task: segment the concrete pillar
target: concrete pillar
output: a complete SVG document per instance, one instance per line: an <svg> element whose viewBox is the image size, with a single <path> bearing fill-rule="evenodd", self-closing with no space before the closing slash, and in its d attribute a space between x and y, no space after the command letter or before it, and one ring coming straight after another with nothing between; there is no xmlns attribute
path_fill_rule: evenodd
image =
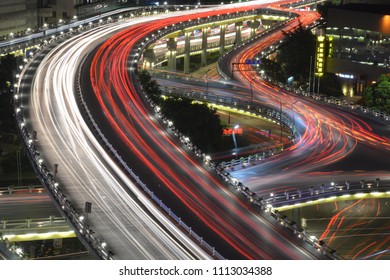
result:
<svg viewBox="0 0 390 280"><path fill-rule="evenodd" d="M255 37L256 33L256 31L260 25L260 23L261 22L253 20L255 21L248 21L248 23L247 24L251 31L250 37L252 38Z"/></svg>
<svg viewBox="0 0 390 280"><path fill-rule="evenodd" d="M191 32L185 32L185 38L184 63L184 74L189 74L190 72L190 38Z"/></svg>
<svg viewBox="0 0 390 280"><path fill-rule="evenodd" d="M237 22L235 23L236 33L236 42L234 43L239 44L242 42L242 30L243 22Z"/></svg>
<svg viewBox="0 0 390 280"><path fill-rule="evenodd" d="M294 208L292 211L292 215L291 220L297 223L298 230L300 230L302 228L301 224L299 224L302 219L301 212L301 208Z"/></svg>
<svg viewBox="0 0 390 280"><path fill-rule="evenodd" d="M220 54L223 54L224 53L225 43L225 37L226 25L221 25L220 28Z"/></svg>
<svg viewBox="0 0 390 280"><path fill-rule="evenodd" d="M203 28L202 31L202 49L201 60L201 64L202 66L206 66L207 64L207 36L208 28Z"/></svg>
<svg viewBox="0 0 390 280"><path fill-rule="evenodd" d="M151 47L150 49L145 50L144 55L144 60L143 67L148 68L152 68L154 67L154 63L156 58L154 51Z"/></svg>
<svg viewBox="0 0 390 280"><path fill-rule="evenodd" d="M168 51L167 56L168 54L168 69L171 71L175 72L176 70L176 62L177 44L175 38L169 38L168 42L167 43Z"/></svg>

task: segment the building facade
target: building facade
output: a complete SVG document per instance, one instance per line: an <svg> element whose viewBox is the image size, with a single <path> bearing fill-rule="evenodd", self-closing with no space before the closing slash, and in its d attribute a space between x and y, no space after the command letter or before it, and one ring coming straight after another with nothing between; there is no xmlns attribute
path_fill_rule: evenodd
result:
<svg viewBox="0 0 390 280"><path fill-rule="evenodd" d="M23 35L22 32L26 33L25 32L30 29L34 29L37 25L38 12L37 10L38 4L38 0L0 0L0 37L4 38L6 36L16 36Z"/></svg>
<svg viewBox="0 0 390 280"><path fill-rule="evenodd" d="M20 36L37 29L41 28L48 25L54 25L63 22L68 22L75 19L77 17L86 17L95 15L116 9L124 5L130 5L137 2L136 0L0 0L0 35L1 39L8 39L11 33L15 36Z"/></svg>
<svg viewBox="0 0 390 280"><path fill-rule="evenodd" d="M359 95L362 91L363 87L373 82L382 74L390 73L390 5L349 4L336 8L330 8L328 12L328 19L327 23L326 36L332 38L333 42L333 48L332 55L327 58L326 67L327 72L334 73L339 77L342 83L344 95L349 96Z"/></svg>

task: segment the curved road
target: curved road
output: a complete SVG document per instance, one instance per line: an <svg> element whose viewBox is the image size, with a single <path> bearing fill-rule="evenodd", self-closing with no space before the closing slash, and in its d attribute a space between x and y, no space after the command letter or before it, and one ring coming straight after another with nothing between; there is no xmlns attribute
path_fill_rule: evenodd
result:
<svg viewBox="0 0 390 280"><path fill-rule="evenodd" d="M125 259L208 259L209 255L205 253L153 206L125 175L102 147L88 127L79 111L75 89L76 71L84 56L100 42L112 34L139 21L153 20L150 18L143 18L119 24L106 25L73 37L37 55L24 74L20 86L22 101L27 127L30 132L37 131L37 140L35 144L40 152L45 164L50 169L58 163L57 179L62 190L79 212L83 212L85 201L92 202L92 213L88 218L88 222L101 241L108 242L108 248L115 253L114 258Z"/></svg>
<svg viewBox="0 0 390 280"><path fill-rule="evenodd" d="M91 63L91 78L95 99L98 103L103 113L98 116L100 109L95 111L103 130L107 131L107 137L113 142L121 142L115 148L121 150L122 157L128 158L127 162L133 162L133 166L141 165L143 178L154 179L156 187L155 191L171 198L173 211L186 211L180 209L191 209L192 221L201 232L207 232L206 236L212 239L212 244L217 244L216 248L229 258L268 259L309 259L321 257L314 252L301 247L302 243L288 235L284 229L271 223L252 209L240 198L232 194L224 183L197 160L193 156L174 136L161 126L155 114L151 114L151 109L145 100L138 94L133 86L135 82L131 70L129 76L128 65L132 64L134 57L130 54L138 39L143 37L152 32L175 23L179 20L174 18L159 20L132 27L112 37L99 47ZM218 10L194 15L180 16L180 21L193 20L200 16L214 15L218 13L225 13L229 11ZM136 160L129 160L136 156Z"/></svg>

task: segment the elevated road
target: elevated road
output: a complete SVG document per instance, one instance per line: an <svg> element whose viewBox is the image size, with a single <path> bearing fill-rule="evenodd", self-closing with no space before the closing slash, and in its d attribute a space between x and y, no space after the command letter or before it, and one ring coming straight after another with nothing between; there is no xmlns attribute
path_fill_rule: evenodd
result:
<svg viewBox="0 0 390 280"><path fill-rule="evenodd" d="M98 49L91 63L91 80L95 96L88 97L88 103L106 136L126 162L133 162L132 166L136 166L140 177L155 181L155 192L160 196L168 197L174 211L185 211L190 208L191 213L186 214L192 220L197 222L196 228L207 234L213 244L230 258L269 259L310 259L321 257L301 246L301 243L287 235L286 232L249 208L239 197L231 194L226 185L220 179L197 160L193 158L193 154L184 147L172 133L166 131L165 127L161 125L156 114L152 114L151 109L145 99L139 95L134 87L136 81L130 69L130 76L128 70L134 58L131 52L138 40L159 29L176 23L178 19L166 19L130 28L112 37ZM180 20L184 22L200 17L216 15L215 11L195 15L181 16ZM226 13L230 10L218 10L218 13Z"/></svg>
<svg viewBox="0 0 390 280"><path fill-rule="evenodd" d="M237 196L231 194L226 185L222 182L200 162L170 133L157 121L157 116L153 115L149 106L134 90L134 76L128 75L129 55L137 40L162 27L174 24L182 20L196 19L201 13L194 15L189 12L174 18L158 19L158 16L145 20L108 25L69 39L43 56L37 57L26 72L19 87L21 92L31 94L22 96L28 131L37 131L38 137L34 144L42 154L42 161L51 169L57 163L59 168L56 178L67 196L81 212L86 201L93 202L93 214L88 216L88 222L102 240L107 240L117 259L173 258L206 258L210 257L182 233L149 202L114 161L92 134L77 105L75 87L76 67L90 51L103 41L110 37L98 50L91 64L91 78L95 102L101 106L103 113L95 108L95 117L101 121L102 130L109 131L107 136L116 146L121 155L135 166L144 171L139 175L156 182L160 193L166 193L174 207L176 202L177 210L188 209L196 228L207 233L219 248L229 247L223 252L235 258L264 259L308 259L322 257L289 236L284 230L255 212ZM204 16L230 12L226 9L203 12ZM128 29L112 36L123 28ZM238 7L232 5L232 10L236 11Z"/></svg>
<svg viewBox="0 0 390 280"><path fill-rule="evenodd" d="M343 183L347 181L373 180L377 178L389 182L389 173L390 131L388 122L360 112L350 110L302 96L290 93L259 79L255 72L241 71L235 71L234 80L243 84L253 83L254 102L278 108L282 107L283 112L293 119L301 136L295 144L283 153L253 167L232 171L231 174L255 192L260 194L286 190L292 186L296 187L300 185L306 188L311 185L328 184L333 181L337 183ZM260 55L262 51L281 40L283 33L272 33L259 43L249 44L237 51L224 60L222 67L229 75L231 72L231 64L242 62ZM311 22L310 18L314 14L306 13L299 18L303 25ZM290 23L296 26L297 21ZM248 95L242 97L248 99Z"/></svg>
<svg viewBox="0 0 390 280"><path fill-rule="evenodd" d="M85 201L92 202L92 212L88 217L88 223L95 233L96 238L102 242L107 243L111 251L115 252L113 258L124 259L186 259L199 258L206 259L210 257L186 236L177 230L175 226L152 205L117 166L95 138L82 117L76 102L77 95L75 91L76 67L90 50L113 33L139 22L153 20L152 17L103 26L73 37L58 45L52 45L36 55L25 72L19 86L20 97L27 126L32 135L33 131L37 131L37 140L33 143L41 153L42 161L47 167L53 170L55 164L58 164L58 173L56 177L61 189L79 212L83 213Z"/></svg>
<svg viewBox="0 0 390 280"><path fill-rule="evenodd" d="M172 258L209 258L206 254L181 233L149 203L112 160L93 136L77 108L74 79L77 76L75 66L81 63L84 56L102 41L121 29L142 22L142 28L136 25L112 38L99 50L98 61L93 62L92 82L96 95L105 97L106 105L114 107L102 110L108 121L115 119L118 123L110 123L112 129L121 126L126 130L117 131L121 141L130 145L130 151L140 154L139 163L149 158L144 164L163 184L166 191L175 193L175 200L186 205L196 217L198 223L205 225L217 235L222 244L229 244L231 253L234 258L281 259L309 259L321 257L310 249L301 247L299 240L291 241L285 231L255 213L244 203L230 192L198 162L193 159L185 149L178 147L177 142L161 128L153 116L145 118L148 114L142 100L135 96L131 103L126 102L117 106L110 100L111 86L117 87L114 98L127 98L122 89L121 79L127 79L127 59L130 48L134 41L161 26L192 18L197 18L199 14L192 15L189 11L187 16L180 14L177 18L170 19L166 16L157 25L157 17L147 19L154 23L147 23L143 20L105 26L72 38L52 49L46 56L38 55L24 74L20 87L20 92L29 93L22 96L23 106L28 131L36 131L38 140L33 143L41 153L40 164L44 163L50 170L58 163L58 170L55 174L62 190L77 208L82 211L85 201L92 201L93 211L88 217L88 222L101 239L106 240L117 259ZM114 51L121 39L130 43ZM210 10L209 15L218 14L221 10ZM104 87L104 82L113 83L108 88ZM127 120L132 118L134 127L130 126ZM128 138L123 138L123 131L126 131ZM126 84L132 93L131 84ZM229 12L228 8L222 12Z"/></svg>

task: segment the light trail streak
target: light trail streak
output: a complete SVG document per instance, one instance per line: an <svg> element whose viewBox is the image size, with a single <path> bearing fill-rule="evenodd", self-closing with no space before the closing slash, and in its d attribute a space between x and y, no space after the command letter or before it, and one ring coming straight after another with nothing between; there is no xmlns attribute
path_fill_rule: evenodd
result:
<svg viewBox="0 0 390 280"><path fill-rule="evenodd" d="M236 71L235 78L243 84L247 84L252 81L255 100L269 105L277 109L281 101L283 105L283 112L291 116L293 114L291 105L294 101L299 100L299 106L294 106L295 119L301 134L296 144L286 149L284 153L268 159L257 166L248 167L243 170L237 169L231 172L232 176L236 177L253 191L259 193L276 191L285 188L279 186L295 179L315 170L320 170L327 166L338 163L352 155L358 145L366 145L387 151L390 149L390 143L387 137L378 135L372 131L372 127L366 122L356 116L328 106L324 107L321 105L288 93L281 90L277 87L255 78L255 74L247 71ZM257 43L249 45L230 57L229 65L234 62L244 62L248 59L252 59L267 47L281 40L282 32L269 35L263 40ZM317 13L300 12L299 20L304 27L318 17ZM284 31L294 29L299 23L297 18L284 27ZM371 178L383 172L376 171L369 173ZM321 182L321 178L318 177L315 183ZM354 178L362 174L352 174ZM276 169L283 172L275 172ZM258 176L251 176L258 173Z"/></svg>
<svg viewBox="0 0 390 280"><path fill-rule="evenodd" d="M84 120L77 103L75 89L75 84L77 67L88 52L113 32L134 24L136 22L127 22L120 25L107 25L73 38L53 49L42 61L37 69L31 85L31 94L24 95L25 103L24 108L29 129L37 131L39 141L35 143L39 150L43 151L44 162L48 166L59 165L60 171L56 176L64 192L78 208L82 209L85 201L93 202L93 212L88 218L88 222L100 239L108 241L111 250L115 253L114 258L131 259L186 259L197 258L206 259L211 258L155 208L134 185L100 145ZM127 189L132 191L135 195L128 194ZM145 21L151 19L140 19L139 22Z"/></svg>
<svg viewBox="0 0 390 280"><path fill-rule="evenodd" d="M181 203L177 210L184 206L202 223L202 231L214 232L214 240L220 239L220 246L228 244L235 252L235 256L251 259L302 259L314 257L286 239L284 232L253 213L241 199L225 194L226 186L214 175L210 173L184 149L172 135L166 133L155 117L150 115L150 108L136 91L133 85L133 77L129 75L127 67L128 63L132 59L129 55L136 42L151 32L176 23L179 19L164 19L140 25L136 25L108 39L95 53L91 66L91 80L94 92L109 127L113 129L131 154L137 157L137 162L142 163L143 170L148 170L146 176L152 176L165 188L159 192L168 192L172 198ZM193 15L181 16L180 21L185 21L199 17L216 14L216 11ZM227 13L227 10L218 10L218 13Z"/></svg>

